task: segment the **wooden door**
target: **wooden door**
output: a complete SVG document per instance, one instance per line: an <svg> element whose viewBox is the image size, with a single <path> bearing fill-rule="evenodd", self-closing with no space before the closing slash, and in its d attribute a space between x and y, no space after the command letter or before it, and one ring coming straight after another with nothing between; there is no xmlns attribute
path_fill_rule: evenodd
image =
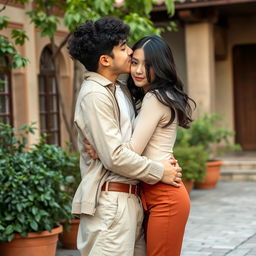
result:
<svg viewBox="0 0 256 256"><path fill-rule="evenodd" d="M236 141L238 143L242 146L243 150L256 150L256 44L251 44L249 45L243 45L235 46L233 50L234 80L234 101L235 119Z"/></svg>

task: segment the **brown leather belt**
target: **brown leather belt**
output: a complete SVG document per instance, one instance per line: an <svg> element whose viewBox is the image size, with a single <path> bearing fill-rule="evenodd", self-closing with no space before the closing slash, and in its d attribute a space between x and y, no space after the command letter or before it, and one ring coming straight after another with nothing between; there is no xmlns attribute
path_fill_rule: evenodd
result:
<svg viewBox="0 0 256 256"><path fill-rule="evenodd" d="M108 191L123 192L132 194L139 195L138 186L136 185L127 184L123 183L115 182L107 182L105 183L104 183L101 189L103 191Z"/></svg>

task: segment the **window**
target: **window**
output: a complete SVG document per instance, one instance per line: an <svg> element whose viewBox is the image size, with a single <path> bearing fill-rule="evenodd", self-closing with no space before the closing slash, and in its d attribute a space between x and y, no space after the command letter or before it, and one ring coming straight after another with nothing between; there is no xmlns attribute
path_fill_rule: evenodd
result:
<svg viewBox="0 0 256 256"><path fill-rule="evenodd" d="M10 70L8 66L8 60L9 59L1 57L3 58L0 58L0 122L8 124L13 125L12 105L12 99L11 80L11 75Z"/></svg>
<svg viewBox="0 0 256 256"><path fill-rule="evenodd" d="M52 60L51 58L52 54L51 50L47 46L43 51L40 60L40 64L39 87L39 93L40 115L40 125L41 133L46 133L50 136L47 137L47 143L52 144L60 145L60 129L59 110L58 95L54 77L54 70Z"/></svg>

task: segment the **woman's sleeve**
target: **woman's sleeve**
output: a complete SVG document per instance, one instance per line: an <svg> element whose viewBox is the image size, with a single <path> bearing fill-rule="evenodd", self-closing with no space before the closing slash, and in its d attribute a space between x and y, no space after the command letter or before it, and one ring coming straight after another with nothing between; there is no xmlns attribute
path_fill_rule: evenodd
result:
<svg viewBox="0 0 256 256"><path fill-rule="evenodd" d="M160 121L163 115L163 111L162 104L157 100L156 96L151 93L147 93L144 98L142 104L139 114L136 119L136 122L131 140L127 143L125 143L125 146L140 155L142 154L154 132Z"/></svg>

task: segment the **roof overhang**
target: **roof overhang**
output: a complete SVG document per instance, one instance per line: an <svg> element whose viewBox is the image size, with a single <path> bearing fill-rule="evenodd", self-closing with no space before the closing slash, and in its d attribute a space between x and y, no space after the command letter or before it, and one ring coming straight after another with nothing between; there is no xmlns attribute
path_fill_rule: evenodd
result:
<svg viewBox="0 0 256 256"><path fill-rule="evenodd" d="M227 5L242 4L255 2L256 4L256 0L187 0L183 2L176 2L175 7L176 10L183 9L205 7L222 6ZM166 6L165 5L161 5L159 6L155 6L153 9L153 11L162 11L166 10Z"/></svg>

